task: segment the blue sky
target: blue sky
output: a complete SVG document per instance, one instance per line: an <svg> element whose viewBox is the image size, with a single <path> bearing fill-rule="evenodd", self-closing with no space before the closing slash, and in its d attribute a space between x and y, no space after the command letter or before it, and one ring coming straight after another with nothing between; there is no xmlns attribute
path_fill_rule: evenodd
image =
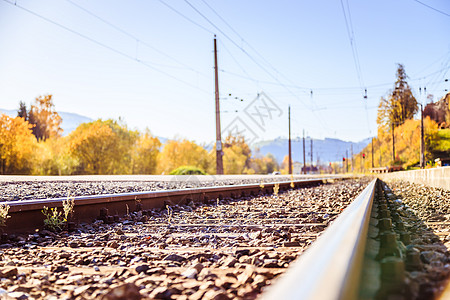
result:
<svg viewBox="0 0 450 300"><path fill-rule="evenodd" d="M356 142L376 134L376 112L380 97L385 96L393 86L397 63L403 63L418 101L427 101L418 89L425 87L438 101L450 87L444 80L450 76L450 3L446 0L386 0L374 1L336 0L323 1L153 0L145 1L29 0L1 1L0 7L0 108L16 109L20 100L30 104L37 95L53 94L56 110L76 113L93 118L123 118L129 127L142 130L147 127L156 135L170 138L183 137L202 143L215 141L213 37L217 34L222 129L227 128L242 132L252 141L288 136L287 119L290 104L293 136L302 135L302 131L315 138L332 137ZM366 87L368 99L362 98Z"/></svg>

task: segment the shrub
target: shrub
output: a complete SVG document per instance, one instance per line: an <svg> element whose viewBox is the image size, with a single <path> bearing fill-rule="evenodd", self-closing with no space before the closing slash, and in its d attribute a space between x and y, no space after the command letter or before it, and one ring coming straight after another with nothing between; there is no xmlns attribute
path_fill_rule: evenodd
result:
<svg viewBox="0 0 450 300"><path fill-rule="evenodd" d="M203 170L194 166L181 166L177 168L169 173L171 175L208 175Z"/></svg>

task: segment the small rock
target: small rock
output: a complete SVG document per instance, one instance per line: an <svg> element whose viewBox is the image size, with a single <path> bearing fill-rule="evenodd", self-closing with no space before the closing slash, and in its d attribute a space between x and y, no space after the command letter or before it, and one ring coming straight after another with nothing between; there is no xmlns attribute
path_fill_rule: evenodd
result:
<svg viewBox="0 0 450 300"><path fill-rule="evenodd" d="M301 246L299 242L297 241L294 241L290 242L285 242L283 243L283 247L299 247Z"/></svg>
<svg viewBox="0 0 450 300"><path fill-rule="evenodd" d="M273 259L265 259L263 265L264 268L279 268L279 265L277 260Z"/></svg>
<svg viewBox="0 0 450 300"><path fill-rule="evenodd" d="M23 292L12 292L8 293L8 296L12 298L13 299L15 299L24 300L29 298L29 295Z"/></svg>
<svg viewBox="0 0 450 300"><path fill-rule="evenodd" d="M167 256L162 260L167 261L172 261L181 262L185 260L186 258L182 256L175 254L171 254Z"/></svg>
<svg viewBox="0 0 450 300"><path fill-rule="evenodd" d="M150 298L153 299L171 299L172 297L172 295L177 295L181 293L182 292L178 289L161 286L156 288L155 288L151 294L150 293Z"/></svg>
<svg viewBox="0 0 450 300"><path fill-rule="evenodd" d="M52 272L57 273L68 272L69 270L69 268L65 266L61 266L62 265L58 266L52 266L51 269Z"/></svg>
<svg viewBox="0 0 450 300"><path fill-rule="evenodd" d="M61 253L60 253L59 257L65 259L71 257L71 254L67 252L63 252Z"/></svg>
<svg viewBox="0 0 450 300"><path fill-rule="evenodd" d="M254 232L250 232L249 235L250 239L259 239L263 236L262 235L261 231L258 231Z"/></svg>
<svg viewBox="0 0 450 300"><path fill-rule="evenodd" d="M90 286L88 285L84 285L86 286L82 286L77 288L73 291L74 296L76 297L82 294L90 288Z"/></svg>
<svg viewBox="0 0 450 300"><path fill-rule="evenodd" d="M197 275L199 273L195 268L191 268L186 270L180 274L184 277L191 279L194 279Z"/></svg>
<svg viewBox="0 0 450 300"><path fill-rule="evenodd" d="M107 247L113 248L115 249L119 247L119 243L118 245L117 241L113 240L114 241L110 241L107 243Z"/></svg>
<svg viewBox="0 0 450 300"><path fill-rule="evenodd" d="M145 264L137 266L136 267L135 269L136 273L140 274L139 273L145 272L149 269L149 265Z"/></svg>
<svg viewBox="0 0 450 300"><path fill-rule="evenodd" d="M101 299L106 300L116 300L137 299L141 299L142 295L140 294L139 289L134 283L127 283L116 287L111 290L106 294L101 297Z"/></svg>
<svg viewBox="0 0 450 300"><path fill-rule="evenodd" d="M0 271L0 276L4 278L10 278L14 277L18 275L18 269L14 267L12 268L6 268Z"/></svg>
<svg viewBox="0 0 450 300"><path fill-rule="evenodd" d="M228 257L224 259L222 264L224 265L222 266L230 267L234 267L235 263L236 265L237 260L233 257L229 256L231 257Z"/></svg>
<svg viewBox="0 0 450 300"><path fill-rule="evenodd" d="M202 299L219 300L228 300L230 299L226 293L225 291L221 291L209 290L204 294Z"/></svg>
<svg viewBox="0 0 450 300"><path fill-rule="evenodd" d="M74 248L78 248L79 247L79 243L76 241L73 241L69 242L69 247Z"/></svg>

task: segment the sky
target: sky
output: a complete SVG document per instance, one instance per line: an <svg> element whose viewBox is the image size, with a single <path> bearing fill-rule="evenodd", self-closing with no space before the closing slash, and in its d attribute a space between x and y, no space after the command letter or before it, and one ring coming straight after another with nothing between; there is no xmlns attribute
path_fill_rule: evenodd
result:
<svg viewBox="0 0 450 300"><path fill-rule="evenodd" d="M30 105L38 95L52 94L56 110L75 113L95 119L121 118L130 129L143 130L147 127L154 135L167 138L184 138L209 145L216 140L214 61L214 34L217 38L221 130L223 135L241 133L250 143L288 136L289 106L291 119L291 136L296 137L305 134L314 138L334 138L357 142L377 134L376 116L378 103L393 87L398 62L404 65L410 86L419 102L427 103L426 94L432 94L435 102L445 95L450 86L448 81L450 64L450 2L446 0L395 0L364 1L348 0L301 1L233 0L107 0L0 0L0 109L17 109L20 100Z"/></svg>

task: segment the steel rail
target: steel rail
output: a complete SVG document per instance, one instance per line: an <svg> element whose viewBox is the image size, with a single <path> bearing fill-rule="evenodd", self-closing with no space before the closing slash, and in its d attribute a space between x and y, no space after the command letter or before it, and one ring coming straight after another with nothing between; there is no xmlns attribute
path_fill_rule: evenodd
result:
<svg viewBox="0 0 450 300"><path fill-rule="evenodd" d="M145 211L154 208L162 208L166 205L186 204L191 201L196 202L206 203L212 199L223 198L237 198L243 196L255 196L262 193L269 194L273 193L274 186L278 183L280 191L291 189L291 183L296 188L313 184L317 184L332 180L341 179L334 177L319 178L300 180L276 182L257 184L232 185L208 187L142 192L73 197L75 206L74 207L73 220L76 222L91 222L97 218L106 211L111 217L117 217L133 211L141 210ZM6 227L3 228L3 232L7 233L28 232L43 227L44 216L41 210L45 207L62 209L62 201L68 198L56 198L54 199L45 199L1 202L10 206L9 213L10 217L6 223Z"/></svg>
<svg viewBox="0 0 450 300"><path fill-rule="evenodd" d="M306 251L291 266L274 285L270 286L262 298L267 300L276 299L357 299L367 236L374 198L377 179L374 179L366 188L340 215Z"/></svg>

